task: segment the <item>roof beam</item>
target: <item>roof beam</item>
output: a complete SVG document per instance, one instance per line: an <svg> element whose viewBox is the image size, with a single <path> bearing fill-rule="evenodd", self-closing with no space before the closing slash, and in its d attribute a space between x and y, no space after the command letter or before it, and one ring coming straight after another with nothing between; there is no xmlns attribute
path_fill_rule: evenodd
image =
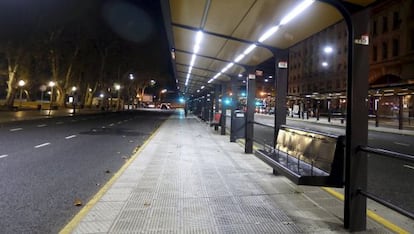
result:
<svg viewBox="0 0 414 234"><path fill-rule="evenodd" d="M198 54L196 55L203 58L207 58L207 59L219 61L225 63L235 63L233 64L238 65L244 68L244 67L248 65L244 64L236 63L235 62L228 60L226 60L214 57ZM179 52L192 55L194 53L189 51L179 49L175 49L176 52Z"/></svg>
<svg viewBox="0 0 414 234"><path fill-rule="evenodd" d="M193 66L193 69L196 69L209 72L214 73L214 76L217 72L221 72L220 71L212 70L204 68L198 67ZM189 67L189 65L188 64L176 63L176 65L179 65ZM227 73L222 73L222 75L229 76L227 77L231 78L231 74L229 74L226 72Z"/></svg>
<svg viewBox="0 0 414 234"><path fill-rule="evenodd" d="M222 38L229 40L235 41L248 44L256 44L256 46L264 48L269 50L272 52L280 48L270 46L256 41L252 41L238 38L222 34L212 32L203 30L203 33L209 35ZM176 23L172 22L171 24L172 26L181 28L197 32L198 31L201 29L194 27L186 25Z"/></svg>

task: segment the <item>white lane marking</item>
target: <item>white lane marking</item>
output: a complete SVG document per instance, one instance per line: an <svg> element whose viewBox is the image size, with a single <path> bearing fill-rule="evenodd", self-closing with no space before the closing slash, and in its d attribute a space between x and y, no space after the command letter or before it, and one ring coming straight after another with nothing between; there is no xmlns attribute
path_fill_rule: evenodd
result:
<svg viewBox="0 0 414 234"><path fill-rule="evenodd" d="M70 139L76 137L76 135L73 135L65 137L65 139Z"/></svg>
<svg viewBox="0 0 414 234"><path fill-rule="evenodd" d="M413 169L414 171L414 166L406 165L404 165L402 166L410 169Z"/></svg>
<svg viewBox="0 0 414 234"><path fill-rule="evenodd" d="M123 121L119 121L118 123L117 121L117 124L121 124L122 122Z"/></svg>
<svg viewBox="0 0 414 234"><path fill-rule="evenodd" d="M114 126L114 123L110 123L112 124L109 124L109 126Z"/></svg>
<svg viewBox="0 0 414 234"><path fill-rule="evenodd" d="M3 158L5 158L9 156L6 154L2 155L0 155L0 159Z"/></svg>
<svg viewBox="0 0 414 234"><path fill-rule="evenodd" d="M103 126L100 128L104 128L103 129L107 127Z"/></svg>
<svg viewBox="0 0 414 234"><path fill-rule="evenodd" d="M410 145L406 143L396 142L394 142L394 144L404 146L409 147Z"/></svg>
<svg viewBox="0 0 414 234"><path fill-rule="evenodd" d="M24 129L22 128L13 128L15 129L10 129L9 131L13 132L16 131L20 131Z"/></svg>
<svg viewBox="0 0 414 234"><path fill-rule="evenodd" d="M39 125L36 126L40 128L42 127L46 127L48 125L44 124L41 124Z"/></svg>
<svg viewBox="0 0 414 234"><path fill-rule="evenodd" d="M41 144L34 147L35 148L39 148L52 144L48 142L47 143Z"/></svg>
<svg viewBox="0 0 414 234"><path fill-rule="evenodd" d="M55 123L57 124L58 125L65 123L60 121Z"/></svg>

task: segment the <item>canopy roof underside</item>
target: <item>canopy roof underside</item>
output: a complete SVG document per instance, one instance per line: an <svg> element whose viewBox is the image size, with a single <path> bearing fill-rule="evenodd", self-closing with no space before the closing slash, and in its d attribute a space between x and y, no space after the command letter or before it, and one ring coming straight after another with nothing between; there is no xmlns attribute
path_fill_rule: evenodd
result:
<svg viewBox="0 0 414 234"><path fill-rule="evenodd" d="M258 43L259 38L270 28L279 24L284 17L304 0L175 0L169 0L170 26L166 29L173 33L170 39L170 46L175 49L175 57L174 64L176 72L177 84L182 92L195 93L203 86L207 87L219 82L227 82L234 76L245 72L246 66L257 66L275 55L266 47L278 49L287 49L314 34L342 20L341 14L332 6L323 2L315 1L305 10L286 24L282 25L274 34L262 43ZM237 56L241 54L253 43L257 44L256 48L233 66L219 76L210 83L207 82L230 63L234 61ZM193 64L191 65L197 33L200 30L204 32ZM371 4L375 0L350 0L345 2L363 7Z"/></svg>

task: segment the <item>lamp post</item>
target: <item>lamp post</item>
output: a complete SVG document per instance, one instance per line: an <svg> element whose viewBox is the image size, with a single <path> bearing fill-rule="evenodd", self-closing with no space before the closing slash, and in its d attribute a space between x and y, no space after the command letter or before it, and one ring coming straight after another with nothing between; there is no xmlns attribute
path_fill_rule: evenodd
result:
<svg viewBox="0 0 414 234"><path fill-rule="evenodd" d="M20 80L18 83L18 85L20 88L20 96L19 98L20 102L19 106L21 109L22 105L22 96L23 86L25 85L25 81L24 80Z"/></svg>
<svg viewBox="0 0 414 234"><path fill-rule="evenodd" d="M131 82L130 83L130 87L128 89L128 101L129 99L128 106L128 111L130 108L130 104L131 106L131 110L132 108L132 101L133 101L131 97L131 89L134 78L134 76L135 75L131 74L130 73L129 78Z"/></svg>
<svg viewBox="0 0 414 234"><path fill-rule="evenodd" d="M75 98L76 92L77 91L77 87L75 86L73 86L71 90L72 90L72 99L73 111L73 115L75 115L76 109L76 104L77 100L76 99L78 98Z"/></svg>
<svg viewBox="0 0 414 234"><path fill-rule="evenodd" d="M120 102L120 92L121 86L119 84L115 84L114 87L117 92L117 104L116 108L117 112L119 110Z"/></svg>
<svg viewBox="0 0 414 234"><path fill-rule="evenodd" d="M55 86L55 82L54 81L50 81L49 83L49 87L51 87L50 101L49 112L49 116L52 108L53 100L53 87Z"/></svg>

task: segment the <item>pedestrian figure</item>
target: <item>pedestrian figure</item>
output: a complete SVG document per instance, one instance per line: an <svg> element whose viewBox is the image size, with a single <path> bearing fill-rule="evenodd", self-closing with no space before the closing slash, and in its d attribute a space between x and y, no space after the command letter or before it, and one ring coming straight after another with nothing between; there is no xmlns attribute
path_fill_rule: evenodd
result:
<svg viewBox="0 0 414 234"><path fill-rule="evenodd" d="M184 111L185 117L187 117L188 109L187 103L185 103L184 107Z"/></svg>

